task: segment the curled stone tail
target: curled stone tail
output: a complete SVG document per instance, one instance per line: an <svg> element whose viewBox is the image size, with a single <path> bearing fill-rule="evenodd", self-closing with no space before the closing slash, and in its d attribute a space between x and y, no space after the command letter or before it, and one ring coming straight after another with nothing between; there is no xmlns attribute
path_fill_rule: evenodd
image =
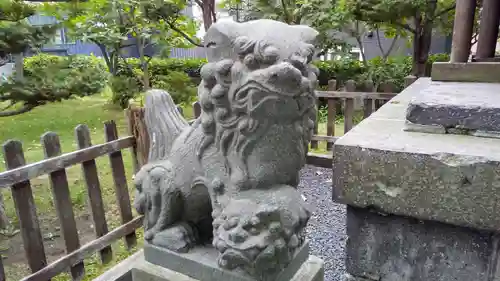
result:
<svg viewBox="0 0 500 281"><path fill-rule="evenodd" d="M174 141L185 128L189 126L187 122L179 112L172 98L166 91L153 89L146 92L145 105L145 120L149 136L150 136L150 145L148 158L148 162L152 162L166 159Z"/></svg>

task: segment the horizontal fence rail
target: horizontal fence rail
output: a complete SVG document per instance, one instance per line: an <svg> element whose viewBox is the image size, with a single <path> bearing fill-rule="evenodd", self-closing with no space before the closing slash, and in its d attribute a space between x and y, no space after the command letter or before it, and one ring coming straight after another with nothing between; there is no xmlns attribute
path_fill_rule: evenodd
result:
<svg viewBox="0 0 500 281"><path fill-rule="evenodd" d="M0 173L0 187L5 188L10 187L15 207L17 211L26 259L32 274L22 279L24 281L46 281L69 269L72 280L81 280L85 275L85 259L98 252L104 265L112 260L112 254L111 244L122 238L129 250L137 244L136 229L142 226L143 216L133 217L122 153L122 149L131 149L135 172L137 171L136 146L135 138L130 136L122 138L118 137L117 128L114 121L105 122L106 144L91 145L90 132L86 125L78 125L75 130L75 140L79 149L73 152L63 154L58 135L52 132L45 133L41 139L45 159L36 163L26 164L21 141L10 140L3 145L4 159L8 170ZM34 199L30 180L48 174L53 199L65 245L67 255L49 264L46 256L41 228ZM86 244L81 246L66 173L66 168L77 164L81 165L83 177L86 185L89 205L94 227L96 239ZM120 212L121 226L109 232L104 208L101 188L95 158L108 155L113 176L117 204ZM0 280L6 280L3 266L0 262Z"/></svg>

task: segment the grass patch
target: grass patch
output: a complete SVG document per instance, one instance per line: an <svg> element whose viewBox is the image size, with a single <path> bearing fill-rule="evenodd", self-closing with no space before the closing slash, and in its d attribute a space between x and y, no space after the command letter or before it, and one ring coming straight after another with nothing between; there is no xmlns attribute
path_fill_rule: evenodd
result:
<svg viewBox="0 0 500 281"><path fill-rule="evenodd" d="M124 111L107 103L104 96L99 95L78 99L74 99L39 107L25 114L6 118L0 118L0 139L2 143L9 139L19 139L22 143L27 164L44 159L44 155L40 141L41 136L46 132L50 131L55 132L59 135L63 152L70 152L77 149L74 134L74 128L80 124L85 124L89 127L93 144L103 143L105 139L104 132L104 122L115 119L120 136L128 135ZM49 262L54 260L65 254L64 244L52 197L47 174L31 181L35 202L44 240L45 251ZM87 192L81 173L81 166L77 165L67 169L67 176L70 187L71 197L79 231L80 240L82 245L95 239L92 221L87 203ZM26 264L21 238L19 234L12 237L1 237L1 252L5 259L4 263L8 280L18 280L30 273ZM118 207L116 203L114 186L108 157L101 157L96 160L108 224L110 230L120 225L120 217ZM122 241L118 241L112 246L114 251L114 262L105 266L101 265L97 255L85 261L85 265L87 274L85 280L91 280L116 263L128 256L129 252ZM14 227L18 228L18 223L13 201L9 191L3 191L7 214ZM128 150L122 151L127 177L130 181L133 172L131 155ZM71 280L68 274L63 274L51 280ZM142 243L142 233L139 233L139 242ZM129 185L130 194L132 195L133 187ZM0 169L4 170L5 164ZM3 163L3 154L1 158Z"/></svg>

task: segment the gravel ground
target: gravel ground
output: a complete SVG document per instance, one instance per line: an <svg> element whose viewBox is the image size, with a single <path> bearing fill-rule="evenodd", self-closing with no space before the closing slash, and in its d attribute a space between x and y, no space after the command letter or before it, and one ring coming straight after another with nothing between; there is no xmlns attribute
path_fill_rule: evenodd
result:
<svg viewBox="0 0 500 281"><path fill-rule="evenodd" d="M346 211L344 205L336 204L331 200L332 176L332 170L310 166L306 166L301 173L301 181L299 187L313 211L311 219L308 225L308 234L311 246L312 254L317 256L323 259L325 263L325 281L340 281L344 280L345 266L344 260L345 256L346 229L345 222L345 215Z"/></svg>

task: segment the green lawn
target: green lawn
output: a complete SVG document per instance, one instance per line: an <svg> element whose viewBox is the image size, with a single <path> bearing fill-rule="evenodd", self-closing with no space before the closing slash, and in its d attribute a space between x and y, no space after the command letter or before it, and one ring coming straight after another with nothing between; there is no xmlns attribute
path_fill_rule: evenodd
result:
<svg viewBox="0 0 500 281"><path fill-rule="evenodd" d="M86 124L90 129L93 144L104 143L103 125L105 121L116 120L120 136L128 135L124 111L107 103L105 94L81 99L75 99L39 107L26 114L5 118L0 118L0 139L2 143L9 139L17 139L22 141L26 159L29 164L43 159L43 153L40 142L40 138L43 133L50 131L56 132L60 138L63 152L68 152L76 150L74 138L74 128L80 124ZM38 214L45 242L45 249L50 263L64 254L64 242L61 236L59 224L55 211L47 175L31 181ZM95 239L91 218L87 205L87 193L81 174L81 169L78 165L67 169L67 174L71 192L72 201L79 228L80 239L82 245ZM18 280L29 273L25 260L21 237L17 234L11 237L4 235L0 237L0 252L4 258L4 263L8 280ZM108 157L100 157L97 161L108 223L111 229L120 225L118 208L115 203L115 193ZM119 241L113 245L115 260L106 266L101 265L96 255L85 261L87 275L84 280L91 280L113 265L127 257L130 253L125 249L123 241ZM15 209L10 193L5 189L4 194L7 213L14 227L18 226ZM133 174L130 151L124 150L123 155L127 176L130 182ZM70 280L69 275L63 274L51 280ZM191 107L185 107L184 112L188 118L193 115ZM343 134L343 125L339 123L336 128L337 135ZM325 134L327 124L320 124L319 128L320 134ZM320 143L319 152L325 152L325 143ZM140 249L142 240L142 234L140 230L138 236ZM132 184L129 187L132 199ZM5 167L0 167L1 172Z"/></svg>
<svg viewBox="0 0 500 281"><path fill-rule="evenodd" d="M25 114L7 118L0 118L0 139L2 143L9 139L17 139L22 141L27 163L39 161L44 157L40 142L40 138L43 133L50 131L56 132L60 138L63 152L68 152L76 150L76 145L74 139L74 128L79 124L86 124L90 129L93 144L104 143L103 129L105 121L115 120L121 137L127 135L127 125L123 111L113 106L108 105L104 96L95 96L81 99L70 100L37 108L31 112ZM31 181L38 214L45 242L45 249L49 262L64 254L64 243L61 236L58 220L55 211L47 175ZM67 170L68 181L70 185L71 195L82 244L89 242L95 238L89 211L86 204L87 200L87 195L81 174L81 169L78 165L72 167ZM29 272L25 264L20 235L12 237L3 237L2 244L3 256L7 258L4 262L6 268L7 280L18 280ZM119 212L115 202L115 194L108 157L101 157L97 161L108 223L111 230L119 225ZM87 280L91 280L104 271L105 267L101 266L96 256L86 261ZM4 192L7 213L14 226L18 225L12 199L9 192ZM117 262L129 255L121 241L112 246ZM127 176L129 180L133 173L130 151L124 150L123 155ZM52 280L70 280L67 274ZM138 239L142 241L141 232Z"/></svg>

